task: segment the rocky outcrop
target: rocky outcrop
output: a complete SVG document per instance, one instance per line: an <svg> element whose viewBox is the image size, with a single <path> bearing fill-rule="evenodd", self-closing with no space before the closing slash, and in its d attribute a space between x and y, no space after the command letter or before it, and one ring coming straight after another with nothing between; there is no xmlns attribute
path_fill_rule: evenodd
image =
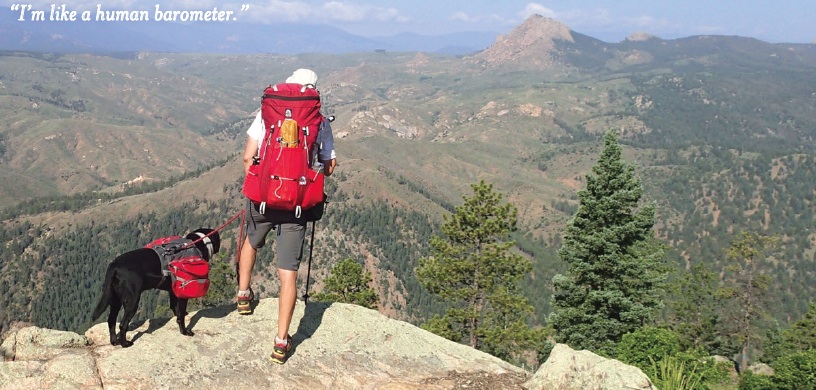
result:
<svg viewBox="0 0 816 390"><path fill-rule="evenodd" d="M646 375L638 368L626 365L618 361L601 357L589 351L576 351L563 344L557 344L553 349L549 358L523 386L528 389L630 389L657 390Z"/></svg>
<svg viewBox="0 0 816 390"><path fill-rule="evenodd" d="M755 363L751 365L746 369L756 375L774 376L775 373L773 368L769 365L764 363Z"/></svg>
<svg viewBox="0 0 816 390"><path fill-rule="evenodd" d="M500 35L489 48L474 56L475 61L490 66L508 64L522 64L532 67L548 67L554 65L554 52L556 48L556 41L575 42L570 30L566 25L554 19L543 17L539 15L533 15L506 35Z"/></svg>
<svg viewBox="0 0 816 390"><path fill-rule="evenodd" d="M659 37L645 32L635 32L627 37L626 40L635 42L651 40L652 39L660 39Z"/></svg>
<svg viewBox="0 0 816 390"><path fill-rule="evenodd" d="M260 301L252 316L239 316L231 306L200 310L187 316L195 337L181 336L173 319L152 319L128 332L135 345L126 349L110 345L106 323L97 324L82 335L30 326L11 330L0 347L4 360L0 365L0 389L158 389L181 388L220 389L262 388L267 389L496 389L619 388L650 389L648 379L638 370L584 351L573 351L565 346L557 345L550 358L532 378L523 370L490 355L440 337L404 322L390 319L376 311L349 304L297 303L291 330L295 348L284 366L268 361L277 322L277 299L270 298ZM565 383L567 387L553 387Z"/></svg>

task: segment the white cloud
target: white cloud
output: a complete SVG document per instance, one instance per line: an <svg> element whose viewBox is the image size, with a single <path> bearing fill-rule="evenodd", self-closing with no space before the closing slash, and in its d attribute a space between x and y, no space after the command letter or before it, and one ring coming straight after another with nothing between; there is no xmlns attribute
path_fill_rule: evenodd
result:
<svg viewBox="0 0 816 390"><path fill-rule="evenodd" d="M473 17L464 12L460 11L453 13L450 18L452 20L467 22L477 22L476 18Z"/></svg>
<svg viewBox="0 0 816 390"><path fill-rule="evenodd" d="M648 15L639 15L625 16L614 15L610 10L603 8L594 8L592 9L575 9L558 13L558 19L573 29L580 31L583 29L598 29L605 30L627 28L632 28L649 31L663 30L671 25L669 21L665 19L656 18Z"/></svg>
<svg viewBox="0 0 816 390"><path fill-rule="evenodd" d="M557 18L556 12L540 4L536 3L528 3L525 7L519 14L522 19L526 19L535 14L551 18Z"/></svg>
<svg viewBox="0 0 816 390"><path fill-rule="evenodd" d="M461 11L457 11L450 16L451 20L477 24L488 24L515 25L519 24L534 14L552 18L556 18L556 12L538 3L527 3L523 10L516 13L517 17L507 17L496 14L476 15Z"/></svg>
<svg viewBox="0 0 816 390"><path fill-rule="evenodd" d="M323 13L330 15L335 20L356 22L364 19L366 15L364 10L360 7L350 4L336 1L332 1L323 4L321 7Z"/></svg>
<svg viewBox="0 0 816 390"><path fill-rule="evenodd" d="M249 18L256 21L267 23L271 23L278 19L289 22L310 22L314 23L337 22L362 22L369 20L384 22L395 22L402 23L411 19L394 8L389 8L361 5L349 2L335 1L330 1L319 4L308 3L300 1L271 0L261 3L251 3L249 13Z"/></svg>
<svg viewBox="0 0 816 390"><path fill-rule="evenodd" d="M515 19L507 18L497 14L477 15L471 15L462 11L452 13L449 19L468 23L479 24L500 24L504 25L509 24L515 24L519 23Z"/></svg>

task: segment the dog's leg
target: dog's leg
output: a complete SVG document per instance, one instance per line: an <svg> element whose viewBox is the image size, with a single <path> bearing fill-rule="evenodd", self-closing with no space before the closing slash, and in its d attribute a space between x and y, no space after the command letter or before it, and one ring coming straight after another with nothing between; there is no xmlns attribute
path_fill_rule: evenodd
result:
<svg viewBox="0 0 816 390"><path fill-rule="evenodd" d="M187 314L186 310L188 301L187 299L181 299L176 297L171 290L170 294L170 305L173 312L176 317L176 321L179 327L179 330L182 335L191 336L195 334L185 326L185 319Z"/></svg>
<svg viewBox="0 0 816 390"><path fill-rule="evenodd" d="M118 345L118 340L116 330L116 320L122 305L120 298L114 293L110 298L110 305L108 318L107 323L108 324L110 341L111 345Z"/></svg>
<svg viewBox="0 0 816 390"><path fill-rule="evenodd" d="M126 334L129 329L130 322L137 312L140 298L140 294L137 289L135 294L131 294L130 299L123 299L124 312L119 331L118 338L119 345L125 348L132 346L132 342L127 340Z"/></svg>

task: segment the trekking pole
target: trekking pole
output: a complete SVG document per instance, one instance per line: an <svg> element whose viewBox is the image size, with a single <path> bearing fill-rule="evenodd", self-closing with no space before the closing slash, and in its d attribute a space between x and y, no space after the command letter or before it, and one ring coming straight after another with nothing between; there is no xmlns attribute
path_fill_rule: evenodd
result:
<svg viewBox="0 0 816 390"><path fill-rule="evenodd" d="M316 225L316 220L311 224L313 225L311 234L309 250L309 257L307 269L306 286L304 295L302 297L304 301L304 304L308 304L309 292L310 272L312 259L314 238ZM323 214L325 214L325 210L327 206L328 202L327 196L324 200L323 208ZM331 115L326 118L330 121L328 122L333 122L337 118L333 115Z"/></svg>
<svg viewBox="0 0 816 390"><path fill-rule="evenodd" d="M316 225L316 219L312 224L312 230L309 249L309 257L307 269L306 286L305 292L302 297L304 300L304 304L308 303L310 275L311 265L313 254L313 247ZM325 213L327 206L329 202L327 197L326 197L323 204L323 210L321 216Z"/></svg>
<svg viewBox="0 0 816 390"><path fill-rule="evenodd" d="M309 250L309 257L307 269L306 286L305 292L303 296L304 304L308 304L309 292L310 272L312 259L313 247L315 232L316 221L313 221L312 225L312 229Z"/></svg>

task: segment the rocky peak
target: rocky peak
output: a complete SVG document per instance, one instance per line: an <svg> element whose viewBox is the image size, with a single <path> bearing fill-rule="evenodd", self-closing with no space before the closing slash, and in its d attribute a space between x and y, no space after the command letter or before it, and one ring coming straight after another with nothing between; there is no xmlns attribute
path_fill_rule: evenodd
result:
<svg viewBox="0 0 816 390"><path fill-rule="evenodd" d="M477 59L488 64L519 63L540 66L552 65L556 41L574 42L570 29L564 24L554 19L537 15L533 15L509 33L498 37L493 45L484 51L476 55Z"/></svg>
<svg viewBox="0 0 816 390"><path fill-rule="evenodd" d="M660 38L654 35L644 32L635 32L627 37L626 40L629 41L645 41L653 39L660 39Z"/></svg>

